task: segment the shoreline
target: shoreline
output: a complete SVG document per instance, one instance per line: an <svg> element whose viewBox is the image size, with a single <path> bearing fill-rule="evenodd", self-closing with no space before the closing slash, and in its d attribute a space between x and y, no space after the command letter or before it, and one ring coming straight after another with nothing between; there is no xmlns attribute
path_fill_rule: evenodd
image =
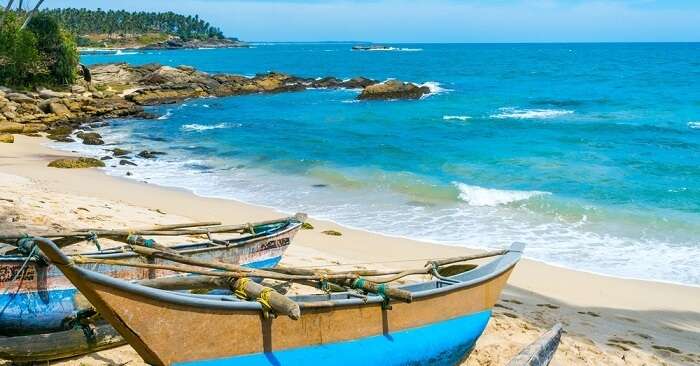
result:
<svg viewBox="0 0 700 366"><path fill-rule="evenodd" d="M471 360L498 358L506 361L505 355L516 352L544 329L561 320L567 333L558 358L567 362L557 364L573 364L585 354L604 364L616 364L623 356L628 360L640 360L635 364L668 362L673 365L700 361L700 346L696 341L700 331L700 288L688 285L620 278L569 269L530 259L523 259L516 268L496 308L491 324L466 365L481 365ZM27 178L47 192L55 192L72 197L124 204L155 212L193 219L219 220L225 223L254 221L279 217L283 213L275 209L229 199L201 197L183 188L167 187L109 175L102 171L91 169L58 169L45 167L51 159L77 155L48 147L46 138L18 136L15 143L2 145L0 157L0 174L9 174ZM427 258L444 257L474 253L479 250L384 235L339 225L333 222L310 218L315 230L304 230L295 240L286 262L301 266L322 258L328 263L351 265L378 263L391 267L402 267ZM338 230L344 235L338 237L322 235L323 230ZM109 227L123 226L125 221L105 220ZM52 212L45 212L46 216L51 218Z"/></svg>
<svg viewBox="0 0 700 366"><path fill-rule="evenodd" d="M428 238L411 237L406 235L386 233L336 221L333 219L311 214L314 220L326 222L331 226L337 226L348 230L359 231L368 235L375 235L394 240L404 240L429 245L452 248L475 252L499 249L491 247L487 248L470 246L455 242L442 242ZM145 183L184 194L192 195L198 198L228 201L234 202L241 205L254 207L263 210L271 210L282 215L292 215L296 212L281 209L274 206L257 203L229 196L198 193L192 189L180 186L155 183L148 181L141 181L133 177L127 177L112 173L106 170L100 170L104 175L130 183ZM668 280L645 278L611 274L573 267L528 256L526 250L522 258L546 266L574 272L618 280L631 281L653 284L661 284L691 288L700 290L700 284L687 283ZM96 154L92 151L71 151L71 145L62 145L57 142L46 140L40 146L57 152L79 156L80 154L99 159L101 154ZM500 243L505 247L511 243ZM141 169L134 165L134 170Z"/></svg>

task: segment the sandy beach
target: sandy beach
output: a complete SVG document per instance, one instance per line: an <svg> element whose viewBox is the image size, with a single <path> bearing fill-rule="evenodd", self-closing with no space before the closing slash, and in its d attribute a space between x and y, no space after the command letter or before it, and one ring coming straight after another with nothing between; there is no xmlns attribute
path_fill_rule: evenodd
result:
<svg viewBox="0 0 700 366"><path fill-rule="evenodd" d="M609 277L562 268L526 259L517 266L485 332L465 365L503 365L523 347L556 322L562 322L566 332L553 365L687 365L700 363L700 287L696 287ZM44 138L16 135L15 143L0 145L0 230L25 231L96 226L115 228L196 220L218 220L224 223L240 223L274 218L288 214L235 201L200 197L186 191L161 187L143 182L111 177L96 169L54 169L46 166L49 161L72 154L49 149ZM475 252L466 248L446 246L370 233L311 218L314 229L300 232L283 262L295 265L335 265L404 267L422 263L429 258L452 256ZM62 365L143 364L137 354L127 346L57 363ZM323 230L338 230L343 236L322 235ZM505 248L511 243L497 243Z"/></svg>

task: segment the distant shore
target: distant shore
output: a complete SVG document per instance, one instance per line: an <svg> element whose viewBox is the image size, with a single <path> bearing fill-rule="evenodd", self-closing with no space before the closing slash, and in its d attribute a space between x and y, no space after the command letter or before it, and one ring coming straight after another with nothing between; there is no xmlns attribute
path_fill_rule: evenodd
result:
<svg viewBox="0 0 700 366"><path fill-rule="evenodd" d="M700 345L696 342L700 329L700 288L695 287L608 277L561 268L530 260L523 260L517 267L486 331L466 365L482 365L481 361L493 361L493 365L501 365L548 326L559 321L563 322L567 333L555 361L557 365L620 364L690 364L700 362ZM274 210L229 200L203 198L183 190L171 189L125 179L110 177L98 170L61 170L45 167L48 161L71 154L50 149L44 145L49 141L40 137L17 136L16 143L1 146L0 166L2 197L13 201L12 209L3 201L2 211L10 216L16 210L21 223L39 227L56 223L93 223L114 228L136 220L149 221L149 215L162 220L163 214L194 219L220 220L226 223L243 222L277 217L283 214ZM475 252L470 249L446 246L387 236L346 228L331 222L311 219L314 230L302 231L285 262L298 265L308 265L310 261L349 263L383 262L384 267L405 267L416 262L393 262L410 259L443 257ZM84 217L74 220L50 208L86 206L87 202L96 207L122 206L106 214L84 213L73 210ZM100 357L141 362L128 346L99 353ZM343 234L339 237L323 235L324 230L336 230ZM90 362L92 355L66 363Z"/></svg>

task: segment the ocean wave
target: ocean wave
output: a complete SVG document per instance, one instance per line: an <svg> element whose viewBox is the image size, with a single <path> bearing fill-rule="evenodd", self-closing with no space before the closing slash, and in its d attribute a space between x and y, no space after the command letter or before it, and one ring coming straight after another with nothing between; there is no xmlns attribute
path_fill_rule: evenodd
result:
<svg viewBox="0 0 700 366"><path fill-rule="evenodd" d="M139 52L131 51L129 51L125 52L121 50L117 50L113 55L117 56L128 55L134 55L139 54Z"/></svg>
<svg viewBox="0 0 700 366"><path fill-rule="evenodd" d="M499 119L546 119L555 118L575 113L571 110L549 109L521 109L509 107L505 108L500 108L498 113L490 115L490 118Z"/></svg>
<svg viewBox="0 0 700 366"><path fill-rule="evenodd" d="M525 191L492 189L469 185L457 182L455 184L460 191L459 198L471 206L495 206L504 205L515 202L524 201L537 196L549 195L552 193L539 191Z"/></svg>
<svg viewBox="0 0 700 366"><path fill-rule="evenodd" d="M442 87L441 83L433 81L429 81L422 84L418 84L418 86L423 87L427 87L430 89L430 93L424 96L425 97L433 95L441 94L446 93L451 91L453 90Z"/></svg>
<svg viewBox="0 0 700 366"><path fill-rule="evenodd" d="M172 109L168 109L164 115L158 117L157 119L160 120L165 120L169 119L172 115Z"/></svg>
<svg viewBox="0 0 700 366"><path fill-rule="evenodd" d="M384 48L376 48L368 49L365 51L376 52L419 52L424 50L421 48L404 48L390 47L386 47Z"/></svg>
<svg viewBox="0 0 700 366"><path fill-rule="evenodd" d="M232 126L226 123L218 123L220 124L213 125L191 124L182 125L181 130L186 131L202 132L203 131L215 129L220 129L229 128ZM233 127L239 127L242 125L238 124L237 124Z"/></svg>
<svg viewBox="0 0 700 366"><path fill-rule="evenodd" d="M695 121L691 122L688 122L688 127L692 129L700 129L700 121Z"/></svg>
<svg viewBox="0 0 700 366"><path fill-rule="evenodd" d="M443 118L443 120L455 120L466 121L472 118L473 117L468 116L458 115L444 115Z"/></svg>

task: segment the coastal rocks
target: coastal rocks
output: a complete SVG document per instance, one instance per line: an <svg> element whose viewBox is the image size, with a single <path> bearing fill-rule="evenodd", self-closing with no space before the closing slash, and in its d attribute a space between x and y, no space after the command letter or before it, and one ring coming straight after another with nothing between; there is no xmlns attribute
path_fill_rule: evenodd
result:
<svg viewBox="0 0 700 366"><path fill-rule="evenodd" d="M54 114L59 117L68 115L70 114L70 110L63 104L55 101L53 102L49 102L48 105L48 110L49 112Z"/></svg>
<svg viewBox="0 0 700 366"><path fill-rule="evenodd" d="M104 143L100 134L95 132L80 132L76 134L76 138L77 137L83 140L83 144L90 145L103 145Z"/></svg>
<svg viewBox="0 0 700 366"><path fill-rule="evenodd" d="M343 87L350 89L362 89L367 87L378 83L376 80L374 80L362 77L356 77L349 80L343 82Z"/></svg>
<svg viewBox="0 0 700 366"><path fill-rule="evenodd" d="M391 80L383 83L366 86L358 97L361 100L379 100L402 99L418 99L430 93L430 88L423 86L419 86L412 83L408 83L397 80Z"/></svg>
<svg viewBox="0 0 700 366"><path fill-rule="evenodd" d="M14 141L14 136L11 134L0 134L0 143L13 143Z"/></svg>
<svg viewBox="0 0 700 366"><path fill-rule="evenodd" d="M34 98L30 97L25 94L19 93L6 93L5 98L13 102L18 103L33 103L35 102Z"/></svg>
<svg viewBox="0 0 700 366"><path fill-rule="evenodd" d="M128 160L124 159L122 159L119 161L119 165L126 166L137 166L137 164Z"/></svg>
<svg viewBox="0 0 700 366"><path fill-rule="evenodd" d="M154 159L159 155L164 155L167 153L156 151L144 150L139 153L136 155L142 158L149 159Z"/></svg>
<svg viewBox="0 0 700 366"><path fill-rule="evenodd" d="M107 151L111 151L114 156L116 157L120 157L125 156L131 153L131 151L119 148L115 148Z"/></svg>
<svg viewBox="0 0 700 366"><path fill-rule="evenodd" d="M0 133L20 133L24 130L24 125L20 123L12 122L0 122Z"/></svg>
<svg viewBox="0 0 700 366"><path fill-rule="evenodd" d="M52 161L48 164L49 167L70 169L79 168L105 167L105 163L100 160L92 158L88 158L80 157L82 158L68 159L59 159Z"/></svg>
<svg viewBox="0 0 700 366"><path fill-rule="evenodd" d="M62 92L58 92L51 90L48 89L38 90L39 96L40 98L44 99L59 98L63 98L70 97L71 93Z"/></svg>

